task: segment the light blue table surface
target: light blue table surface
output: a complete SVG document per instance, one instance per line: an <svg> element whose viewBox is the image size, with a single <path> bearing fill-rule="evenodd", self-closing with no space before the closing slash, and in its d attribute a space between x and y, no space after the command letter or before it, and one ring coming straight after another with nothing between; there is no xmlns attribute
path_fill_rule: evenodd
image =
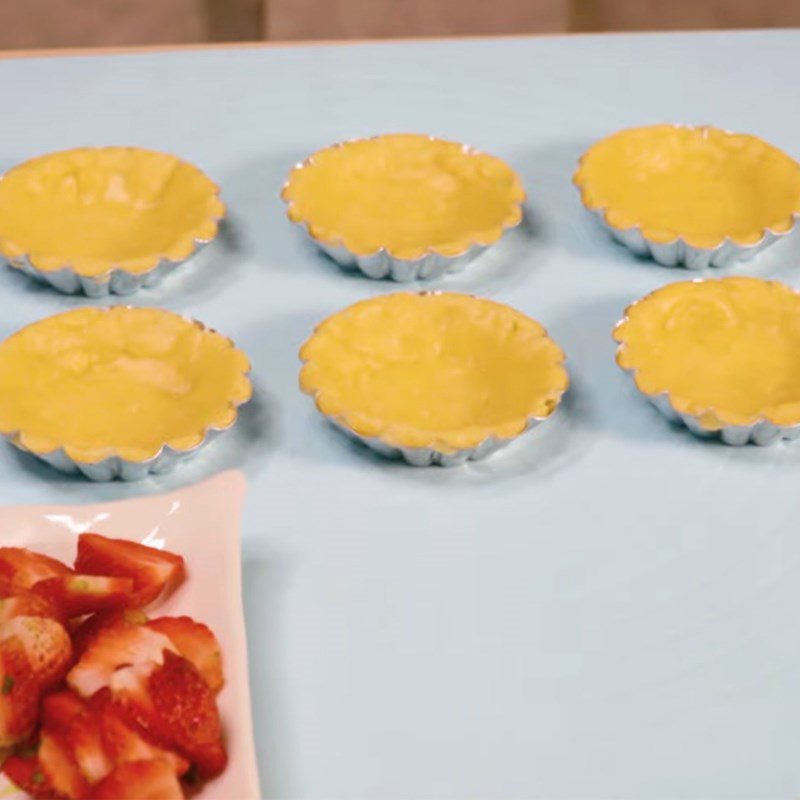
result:
<svg viewBox="0 0 800 800"><path fill-rule="evenodd" d="M800 445L736 449L699 441L667 424L633 390L614 364L610 329L628 302L664 283L690 275L637 260L611 242L582 210L570 178L577 157L594 139L622 127L660 121L706 123L760 135L800 158L800 31L369 44L0 61L0 169L44 151L86 144L134 144L171 151L199 164L220 183L231 213L232 229L181 275L132 299L192 315L232 336L252 357L257 394L235 433L174 476L133 485L97 485L61 476L6 447L0 448L0 501L8 504L108 499L183 485L224 467L241 465L248 475L244 572L257 743L265 797L316 799L644 799L789 798L800 794ZM530 195L530 224L495 252L439 286L482 294L514 305L543 322L567 353L574 387L557 418L490 462L454 470L418 469L377 459L324 425L297 389L297 350L317 320L355 300L398 287L345 274L306 244L284 217L278 191L290 166L317 148L341 139L396 130L427 132L464 141L504 157L521 173ZM60 296L7 270L0 273L1 337L34 319L90 301ZM796 235L735 272L800 282L800 240Z"/></svg>

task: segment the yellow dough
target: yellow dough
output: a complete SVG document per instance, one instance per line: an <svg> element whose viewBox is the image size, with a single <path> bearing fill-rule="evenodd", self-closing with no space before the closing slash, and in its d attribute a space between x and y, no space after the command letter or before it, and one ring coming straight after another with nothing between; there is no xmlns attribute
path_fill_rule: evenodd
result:
<svg viewBox="0 0 800 800"><path fill-rule="evenodd" d="M356 303L323 322L302 349L301 389L315 397L319 409L363 437L376 436L392 445L404 447L431 447L444 452L473 447L489 437L511 438L523 432L531 419L548 417L569 385L562 352L538 323L506 305L465 295L396 293Z"/></svg>
<svg viewBox="0 0 800 800"><path fill-rule="evenodd" d="M32 159L8 171L0 181L0 252L10 260L27 254L33 266L48 272L68 266L82 276L99 276L117 267L138 274L154 267L164 257L178 262L190 256L195 247L195 240L206 241L216 236L218 221L225 213L216 185L197 168L173 156L140 148L110 147L67 150Z"/></svg>
<svg viewBox="0 0 800 800"><path fill-rule="evenodd" d="M665 244L681 236L690 245L703 248L716 247L727 237L741 245L757 243L768 229L777 233L787 231L793 224L793 215L800 214L800 165L780 150L755 136L729 133L715 128L657 125L621 131L594 144L583 157L573 180L581 190L584 204L592 210L603 210L608 224L620 230L640 226L646 239Z"/></svg>
<svg viewBox="0 0 800 800"><path fill-rule="evenodd" d="M525 193L519 178L501 159L468 149L464 145L415 134L395 134L348 142L318 152L291 173L282 195L289 205L290 220L307 224L312 237L329 244L343 243L352 253L367 255L384 248L397 259L417 259L429 251L453 257L467 250L472 243L490 244L499 239L505 229L520 223Z"/></svg>
<svg viewBox="0 0 800 800"><path fill-rule="evenodd" d="M17 436L24 447L37 453L48 453L62 446L75 460L93 463L113 454L137 462L154 456L165 443L182 451L200 444L209 428L228 428L237 417L237 406L250 398L249 361L227 338L177 314L157 309L116 306L109 309L85 308L55 315L25 327L0 344L0 432Z"/></svg>
<svg viewBox="0 0 800 800"><path fill-rule="evenodd" d="M712 431L726 425L749 425L763 418L783 427L800 423L800 296L784 284L752 278L737 277L724 279L674 283L660 289L631 306L613 335L621 344L616 358L621 367L635 371L636 386L647 395L669 394L671 403L677 411L699 417L703 426Z"/></svg>

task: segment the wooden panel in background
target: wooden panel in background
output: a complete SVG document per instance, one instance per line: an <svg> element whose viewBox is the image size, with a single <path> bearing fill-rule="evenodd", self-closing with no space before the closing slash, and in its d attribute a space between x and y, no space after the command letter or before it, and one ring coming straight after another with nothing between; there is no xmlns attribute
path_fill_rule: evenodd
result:
<svg viewBox="0 0 800 800"><path fill-rule="evenodd" d="M571 0L570 30L579 31L740 28L791 27L800 25L800 0Z"/></svg>
<svg viewBox="0 0 800 800"><path fill-rule="evenodd" d="M0 0L0 48L36 48L196 43L215 41L251 40L261 38L262 0Z"/></svg>
<svg viewBox="0 0 800 800"><path fill-rule="evenodd" d="M177 44L267 39L281 40L524 33L582 31L800 26L800 0L0 0L0 49Z"/></svg>
<svg viewBox="0 0 800 800"><path fill-rule="evenodd" d="M202 0L208 36L208 41L216 42L235 41L253 41L263 38L263 19L266 13L266 4L269 0Z"/></svg>
<svg viewBox="0 0 800 800"><path fill-rule="evenodd" d="M321 39L487 34L566 31L570 17L570 0L266 0L265 37L276 40Z"/></svg>

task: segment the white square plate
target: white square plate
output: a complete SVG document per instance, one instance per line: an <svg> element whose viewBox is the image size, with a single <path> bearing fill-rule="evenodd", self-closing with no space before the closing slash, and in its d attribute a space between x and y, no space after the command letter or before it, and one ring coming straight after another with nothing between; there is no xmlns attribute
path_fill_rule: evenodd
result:
<svg viewBox="0 0 800 800"><path fill-rule="evenodd" d="M91 531L114 537L133 540L183 555L187 566L188 579L165 602L152 606L151 615L188 615L209 625L218 637L222 648L226 681L218 701L230 762L222 775L205 785L197 797L209 800L257 800L259 793L258 777L253 744L245 630L241 596L240 542L240 516L245 487L243 474L230 470L202 483L171 493L115 502L88 505L40 506L15 506L0 508L0 537L4 546L22 546L73 563L78 534ZM27 797L24 793L6 794L8 783L4 778L0 796L12 800Z"/></svg>

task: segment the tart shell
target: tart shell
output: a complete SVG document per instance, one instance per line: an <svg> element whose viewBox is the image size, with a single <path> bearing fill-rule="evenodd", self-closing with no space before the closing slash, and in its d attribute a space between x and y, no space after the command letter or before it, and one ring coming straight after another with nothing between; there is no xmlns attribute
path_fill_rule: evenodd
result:
<svg viewBox="0 0 800 800"><path fill-rule="evenodd" d="M604 209L588 209L614 240L638 256L651 259L662 266L675 267L684 267L691 270L700 270L710 268L725 268L737 263L751 260L770 246L789 234L793 229L795 222L787 230L779 232L766 229L756 243L745 245L726 239L713 248L702 248L689 244L680 236L669 242L661 243L651 241L641 227L621 228L616 227L609 222ZM794 219L800 217L799 213Z"/></svg>
<svg viewBox="0 0 800 800"><path fill-rule="evenodd" d="M329 421L338 429L353 439L365 445L376 453L391 459L400 458L410 465L422 467L431 466L454 467L462 465L470 461L482 461L508 445L513 441L545 421L549 417L530 417L517 435L509 437L489 437L475 446L449 450L445 450L434 447L418 447L394 445L384 441L379 437L366 436L353 430L341 419L331 415L326 415Z"/></svg>
<svg viewBox="0 0 800 800"><path fill-rule="evenodd" d="M407 293L401 292L356 303L322 322L299 352L303 366L300 377L300 389L314 399L316 407L334 426L384 456L400 457L413 466L456 466L468 461L486 458L550 417L555 411L568 387L569 378L563 366L564 354L538 323L508 306L471 296L452 293ZM400 341L405 336L415 336L414 326L391 326L411 307L417 297L441 301L442 320L462 308L465 315L474 313L479 325L487 324L481 331L499 328L502 336L519 337L536 357L545 385L536 389L526 388L517 395L523 398L516 410L490 422L479 420L470 414L462 423L420 425L394 413L348 405L349 390L343 392L329 381L329 365L336 362L326 352L332 342L336 348L343 342L354 374L375 374L398 367L403 371L411 364L411 371L420 377L409 375L393 387L388 383L379 388L395 396L406 396L408 385L420 386L431 367L438 372L441 358L458 372L480 374L481 366L452 352L442 355L446 333L437 338L426 333L404 344ZM352 321L356 329L370 319L376 320L384 330L392 330L401 350L388 354L380 348L372 351L367 340L356 338L347 344L343 331ZM448 387L430 393L440 407L446 407L448 398L460 397L461 387ZM514 349L505 344L507 359L518 373L528 364L515 360ZM416 410L431 408L431 398L420 388ZM436 310L419 307L411 309L423 319L434 320ZM363 363L375 365L382 361L385 365L375 370L364 370ZM497 391L479 383L477 391Z"/></svg>
<svg viewBox="0 0 800 800"><path fill-rule="evenodd" d="M754 136L732 133L707 126L689 126L664 124L620 131L595 143L580 159L572 181L580 191L583 204L615 240L639 256L651 258L664 266L682 266L694 270L712 267L726 267L736 262L749 260L792 231L800 214L800 166L783 152ZM782 190L794 182L796 197L768 224L756 224L749 230L738 235L692 234L666 226L634 221L632 211L616 208L602 189L598 189L591 165L598 148L609 148L628 137L650 135L656 137L677 136L694 137L701 141L711 137L730 153L741 154L743 164L763 159L772 176L779 174ZM710 164L698 161L698 171L712 174L721 167L715 157ZM687 196L692 193L692 187L687 185ZM743 184L738 191L745 192Z"/></svg>
<svg viewBox="0 0 800 800"><path fill-rule="evenodd" d="M25 195L25 178L39 192L40 185L53 180L55 190L67 194L83 181L83 191L95 197L102 192L114 200L101 199L96 205L119 203L118 194L128 193L119 187L127 176L133 187L144 185L150 194L143 198L131 198L144 215L152 209L154 187L146 182L149 175L157 188L160 178L165 186L176 183L173 176L180 172L180 179L193 193L192 202L199 203L196 223L181 230L169 247L154 245L152 252L129 259L104 257L72 257L51 251L43 252L12 234L3 235L0 216L0 253L11 267L65 294L83 294L93 297L130 294L144 287L154 287L179 265L185 262L216 237L226 209L219 197L220 188L195 166L170 155L135 147L88 147L51 153L22 163L8 171L0 181L16 181L16 191L22 190L20 203L30 202ZM31 211L31 217L46 225L40 209Z"/></svg>
<svg viewBox="0 0 800 800"><path fill-rule="evenodd" d="M750 443L762 446L770 445L782 440L792 440L800 437L800 421L771 419L766 413L752 415L748 418L741 414L713 407L696 408L696 402L678 395L673 391L652 391L642 386L642 365L624 364L629 335L626 330L633 312L652 297L670 286L668 285L646 295L627 307L622 318L613 329L613 338L618 344L616 362L632 379L638 391L672 423L683 424L694 434L702 438L718 438L727 445L742 446ZM723 278L722 280L741 283L753 282L792 292L800 298L800 293L776 281L765 281L755 278L737 278ZM718 283L721 279L694 279L691 284Z"/></svg>
<svg viewBox="0 0 800 800"><path fill-rule="evenodd" d="M513 178L509 191L508 212L499 224L492 225L492 230L461 237L452 246L429 246L413 258L402 254L391 246L364 249L346 240L345 235L334 231L322 231L299 210L292 181L301 171L315 168L318 158L326 152L340 150L367 142L419 139L452 147L455 143L417 134L387 134L364 140L350 140L339 143L313 154L293 168L282 188L281 197L287 205L287 215L291 221L300 225L309 239L343 268L360 271L372 279L390 279L400 282L437 279L446 274L459 272L488 248L498 242L505 233L520 225L523 218L523 205L526 195L519 177L503 162L466 145L457 145L465 156L488 159L493 163L501 164Z"/></svg>
<svg viewBox="0 0 800 800"><path fill-rule="evenodd" d="M220 422L206 425L195 434L164 443L153 452L149 452L143 457L135 456L113 447L94 447L90 449L98 453L100 457L89 457L77 447L66 442L54 444L52 440L22 429L0 429L0 435L18 449L34 456L62 472L69 474L80 474L93 481L109 481L117 478L126 481L141 480L151 475L168 473L177 465L193 457L221 434L231 429L238 420L239 409L252 398L252 385L249 376L250 366L247 357L226 337L221 337L231 353L242 364L241 377L224 413L217 415ZM191 318L181 317L201 331L218 335L216 331ZM114 309L135 307L127 306L111 306L100 310L104 313ZM180 317L173 312L169 312L172 316Z"/></svg>

